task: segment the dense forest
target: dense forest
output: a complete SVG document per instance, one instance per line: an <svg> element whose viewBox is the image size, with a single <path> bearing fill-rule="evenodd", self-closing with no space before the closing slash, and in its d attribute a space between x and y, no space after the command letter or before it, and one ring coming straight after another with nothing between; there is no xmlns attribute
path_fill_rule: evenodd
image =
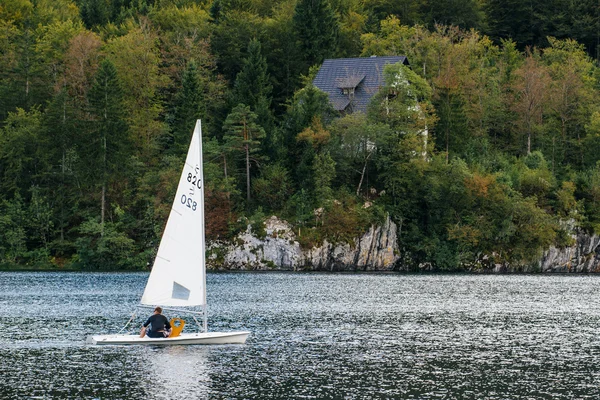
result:
<svg viewBox="0 0 600 400"><path fill-rule="evenodd" d="M519 264L531 263L548 246L570 246L573 226L590 233L600 232L600 124L599 81L600 5L595 1L405 0L0 0L0 266L15 268L144 269L151 265L170 207L196 118L203 120L205 162L207 235L211 239L230 240L250 223L258 233L266 216L277 215L292 224L303 247L324 241L349 241L388 215L396 222L403 263L411 265L427 264L441 270L456 270L482 259ZM311 84L324 58L406 55L411 66L388 65L383 88L372 100L367 113L340 115L331 108L326 95Z"/></svg>

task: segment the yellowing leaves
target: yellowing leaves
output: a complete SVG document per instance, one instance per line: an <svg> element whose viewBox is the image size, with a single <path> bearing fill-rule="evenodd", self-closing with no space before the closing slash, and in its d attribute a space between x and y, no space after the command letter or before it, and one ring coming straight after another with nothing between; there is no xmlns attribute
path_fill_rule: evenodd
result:
<svg viewBox="0 0 600 400"><path fill-rule="evenodd" d="M481 175L475 172L472 176L465 178L465 185L471 194L480 197L487 197L490 186L495 183L495 177L491 175Z"/></svg>
<svg viewBox="0 0 600 400"><path fill-rule="evenodd" d="M306 128L296 136L298 141L304 141L312 145L316 150L329 142L331 136L329 131L324 128L321 121L319 117L315 117L312 122L311 126Z"/></svg>
<svg viewBox="0 0 600 400"><path fill-rule="evenodd" d="M482 236L481 230L469 225L456 225L448 228L448 239L458 241L461 245L472 246L477 246Z"/></svg>

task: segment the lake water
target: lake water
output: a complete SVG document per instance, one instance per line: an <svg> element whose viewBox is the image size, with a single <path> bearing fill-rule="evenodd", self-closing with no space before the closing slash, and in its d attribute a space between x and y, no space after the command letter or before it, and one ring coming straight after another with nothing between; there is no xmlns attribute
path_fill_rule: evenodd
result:
<svg viewBox="0 0 600 400"><path fill-rule="evenodd" d="M0 272L0 398L5 399L177 399L574 399L600 399L600 276L534 275L396 275L272 273L218 273L208 274L209 330L252 330L246 345L193 346L94 346L85 344L87 334L116 332L126 323L140 298L147 278L145 273L54 273ZM136 320L136 331L142 321Z"/></svg>

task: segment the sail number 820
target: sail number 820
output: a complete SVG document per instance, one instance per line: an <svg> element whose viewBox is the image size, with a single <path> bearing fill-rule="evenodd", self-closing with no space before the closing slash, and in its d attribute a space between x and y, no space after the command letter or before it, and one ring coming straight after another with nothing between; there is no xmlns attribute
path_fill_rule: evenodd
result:
<svg viewBox="0 0 600 400"><path fill-rule="evenodd" d="M201 189L202 185L201 183L201 179L197 178L194 174L193 176L192 173L188 173L187 177L187 181L191 183L196 186L197 186L198 189Z"/></svg>
<svg viewBox="0 0 600 400"><path fill-rule="evenodd" d="M187 197L184 193L181 197L181 203L190 208L194 211L196 211L197 207L197 202L195 201L190 197Z"/></svg>

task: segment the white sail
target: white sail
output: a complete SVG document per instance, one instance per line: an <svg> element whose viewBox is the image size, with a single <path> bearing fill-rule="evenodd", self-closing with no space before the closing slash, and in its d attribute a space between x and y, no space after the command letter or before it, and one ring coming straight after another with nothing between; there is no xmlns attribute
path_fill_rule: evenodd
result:
<svg viewBox="0 0 600 400"><path fill-rule="evenodd" d="M201 306L206 304L205 277L204 199L204 185L202 163L202 148L201 123L199 119L195 127L185 163L171 211L160 243L158 252L140 303L146 305L179 306Z"/></svg>
<svg viewBox="0 0 600 400"><path fill-rule="evenodd" d="M142 305L178 306L203 306L203 321L202 332L194 333L182 333L178 336L163 338L140 337L136 334L90 335L87 339L88 343L96 345L150 345L159 344L163 345L220 344L244 344L250 332L246 331L228 332L208 332L207 325L204 220L204 186L202 166L202 151L201 122L197 121L188 153L171 211L159 247L158 253L141 300Z"/></svg>

